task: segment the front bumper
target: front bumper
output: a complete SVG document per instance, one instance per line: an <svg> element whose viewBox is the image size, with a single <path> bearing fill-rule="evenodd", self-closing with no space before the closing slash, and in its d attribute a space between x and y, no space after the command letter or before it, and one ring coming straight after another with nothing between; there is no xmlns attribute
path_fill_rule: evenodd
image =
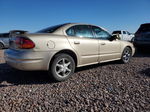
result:
<svg viewBox="0 0 150 112"><path fill-rule="evenodd" d="M33 71L34 70L48 70L49 68L49 64L50 60L52 57L52 53L45 51L46 52L25 51L20 51L8 49L8 51L7 49L4 53L5 60L7 64L14 68L21 70Z"/></svg>

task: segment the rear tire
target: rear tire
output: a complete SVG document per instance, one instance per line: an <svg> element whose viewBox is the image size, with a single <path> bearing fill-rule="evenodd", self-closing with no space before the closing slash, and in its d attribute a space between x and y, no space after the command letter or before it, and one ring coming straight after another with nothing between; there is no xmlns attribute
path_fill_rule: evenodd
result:
<svg viewBox="0 0 150 112"><path fill-rule="evenodd" d="M49 73L50 77L54 79L56 81L63 81L67 79L74 73L75 67L75 63L73 59L70 55L62 53L61 54L57 54L54 58L54 59L51 64L49 69Z"/></svg>
<svg viewBox="0 0 150 112"><path fill-rule="evenodd" d="M0 44L0 49L1 51L4 47L4 46L1 42Z"/></svg>
<svg viewBox="0 0 150 112"><path fill-rule="evenodd" d="M132 52L131 48L127 47L126 47L123 52L122 54L121 61L123 63L128 63L129 62L131 57L132 57Z"/></svg>

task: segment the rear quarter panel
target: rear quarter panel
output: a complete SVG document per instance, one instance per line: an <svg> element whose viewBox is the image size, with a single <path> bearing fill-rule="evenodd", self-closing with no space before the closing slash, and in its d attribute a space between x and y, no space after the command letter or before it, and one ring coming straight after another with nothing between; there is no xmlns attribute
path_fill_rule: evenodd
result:
<svg viewBox="0 0 150 112"><path fill-rule="evenodd" d="M35 49L34 47L33 51L38 52L45 52L43 51L49 52L50 57L48 61L49 63L47 64L49 64L51 59L54 55L60 51L65 50L69 50L73 51L76 54L77 58L78 59L79 59L78 56L76 52L70 45L68 40L66 36L53 34L48 34L44 35L46 34L42 35L44 34L39 35L41 34L35 35L31 35L27 34L29 35L25 35L29 38L35 43ZM79 63L79 60L78 61L77 63Z"/></svg>
<svg viewBox="0 0 150 112"><path fill-rule="evenodd" d="M35 48L32 50L37 51L58 51L64 49L69 49L73 50L72 49L69 43L68 42L67 38L65 36L61 35L54 35L50 34L44 35L40 34L42 35L37 34L39 35L25 35L32 40L35 44Z"/></svg>

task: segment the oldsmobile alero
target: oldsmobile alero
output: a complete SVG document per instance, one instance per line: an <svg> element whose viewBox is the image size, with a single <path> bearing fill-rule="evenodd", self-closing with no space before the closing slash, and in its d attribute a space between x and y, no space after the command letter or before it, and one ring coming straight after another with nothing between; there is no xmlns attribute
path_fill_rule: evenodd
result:
<svg viewBox="0 0 150 112"><path fill-rule="evenodd" d="M106 62L110 61L119 60L124 63L127 63L133 55L135 51L132 43L119 40L116 36L113 36L107 32L104 28L97 26L88 24L74 23L67 23L65 24L57 25L39 31L35 33L29 33L25 31L15 30L17 31L10 31L10 48L4 52L5 56L6 63L13 67L17 69L30 71L37 70L44 70L48 71L48 74L57 81L62 81L68 79L74 72L76 67L79 67L93 64Z"/></svg>

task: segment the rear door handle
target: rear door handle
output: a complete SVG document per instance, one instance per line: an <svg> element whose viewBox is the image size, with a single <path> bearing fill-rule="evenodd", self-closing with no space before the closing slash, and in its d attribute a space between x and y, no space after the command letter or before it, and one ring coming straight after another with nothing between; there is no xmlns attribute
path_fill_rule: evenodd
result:
<svg viewBox="0 0 150 112"><path fill-rule="evenodd" d="M74 41L74 44L80 44L80 42L78 41Z"/></svg>
<svg viewBox="0 0 150 112"><path fill-rule="evenodd" d="M101 45L106 45L106 43L101 43Z"/></svg>

